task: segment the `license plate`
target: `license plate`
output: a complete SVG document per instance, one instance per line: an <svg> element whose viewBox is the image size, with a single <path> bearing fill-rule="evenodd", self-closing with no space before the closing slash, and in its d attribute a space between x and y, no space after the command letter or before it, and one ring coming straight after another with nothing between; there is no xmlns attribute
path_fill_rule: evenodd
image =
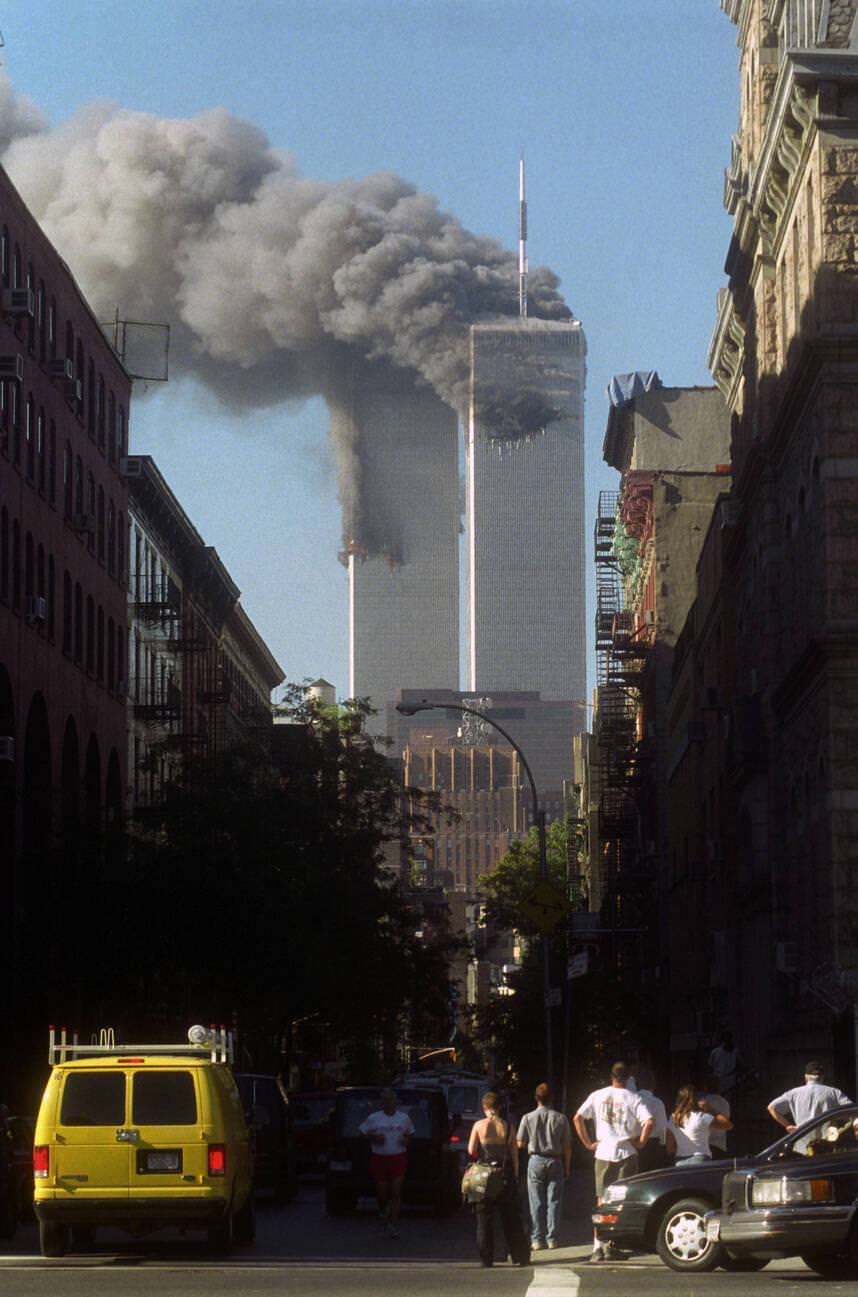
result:
<svg viewBox="0 0 858 1297"><path fill-rule="evenodd" d="M707 1241L717 1242L720 1237L720 1220L717 1218L706 1222Z"/></svg>
<svg viewBox="0 0 858 1297"><path fill-rule="evenodd" d="M180 1155L178 1151L148 1151L146 1162L147 1170L151 1172L178 1172L180 1168Z"/></svg>

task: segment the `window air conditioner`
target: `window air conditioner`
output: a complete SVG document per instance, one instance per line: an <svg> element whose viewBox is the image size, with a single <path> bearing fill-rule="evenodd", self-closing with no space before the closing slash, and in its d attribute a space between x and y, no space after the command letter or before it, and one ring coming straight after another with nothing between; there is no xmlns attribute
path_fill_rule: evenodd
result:
<svg viewBox="0 0 858 1297"><path fill-rule="evenodd" d="M96 529L96 519L94 514L90 513L74 513L69 517L69 522L72 529L77 532L94 534Z"/></svg>
<svg viewBox="0 0 858 1297"><path fill-rule="evenodd" d="M33 291L28 287L21 288L7 288L2 291L2 309L4 313L16 316L35 316L35 299Z"/></svg>
<svg viewBox="0 0 858 1297"><path fill-rule="evenodd" d="M656 622L656 614L655 609L646 609L643 616L644 624L649 625L654 625Z"/></svg>
<svg viewBox="0 0 858 1297"><path fill-rule="evenodd" d="M25 619L29 625L36 625L45 624L47 617L47 602L44 597L36 596L29 596L26 601Z"/></svg>
<svg viewBox="0 0 858 1297"><path fill-rule="evenodd" d="M143 476L143 465L141 457L122 457L119 462L119 471L121 476L127 478Z"/></svg>
<svg viewBox="0 0 858 1297"><path fill-rule="evenodd" d="M19 382L23 382L24 372L24 363L23 356L19 353L8 353L4 354L0 354L0 379L13 380Z"/></svg>
<svg viewBox="0 0 858 1297"><path fill-rule="evenodd" d="M73 364L70 358L64 357L52 357L48 363L48 370L51 376L64 379L70 381L74 379L74 371Z"/></svg>

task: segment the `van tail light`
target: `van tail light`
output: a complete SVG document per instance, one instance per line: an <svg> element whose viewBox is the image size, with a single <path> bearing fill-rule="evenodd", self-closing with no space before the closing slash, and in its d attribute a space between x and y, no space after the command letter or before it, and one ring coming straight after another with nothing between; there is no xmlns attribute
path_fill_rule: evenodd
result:
<svg viewBox="0 0 858 1297"><path fill-rule="evenodd" d="M224 1176L226 1167L226 1149L224 1144L219 1143L209 1145L208 1152L208 1176L213 1177Z"/></svg>
<svg viewBox="0 0 858 1297"><path fill-rule="evenodd" d="M40 1146L35 1146L33 1152L33 1170L35 1178L47 1178L49 1175L49 1146L44 1145Z"/></svg>
<svg viewBox="0 0 858 1297"><path fill-rule="evenodd" d="M454 1134L449 1137L449 1144L459 1144L461 1141L461 1137Z"/></svg>

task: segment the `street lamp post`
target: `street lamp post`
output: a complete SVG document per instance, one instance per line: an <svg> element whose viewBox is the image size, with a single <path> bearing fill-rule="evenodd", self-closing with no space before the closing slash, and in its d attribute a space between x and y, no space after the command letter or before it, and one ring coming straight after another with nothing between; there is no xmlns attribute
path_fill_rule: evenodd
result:
<svg viewBox="0 0 858 1297"><path fill-rule="evenodd" d="M533 774L526 757L519 745L503 726L483 712L457 703L422 701L418 703L396 703L396 710L404 716L413 716L420 712L430 710L454 711L473 716L490 725L500 733L517 753L525 770L530 786L534 816L538 833L539 879L547 879L548 872L545 811L540 804ZM549 933L545 933L542 940L544 985L544 1019L547 1081L551 1084L553 1073L553 1058L550 990Z"/></svg>

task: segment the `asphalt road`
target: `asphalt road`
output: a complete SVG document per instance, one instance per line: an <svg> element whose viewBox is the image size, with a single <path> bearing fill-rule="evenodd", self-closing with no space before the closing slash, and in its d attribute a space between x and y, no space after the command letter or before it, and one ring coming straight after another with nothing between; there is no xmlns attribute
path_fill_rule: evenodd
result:
<svg viewBox="0 0 858 1297"><path fill-rule="evenodd" d="M294 1202L285 1206L260 1203L256 1245L238 1250L227 1260L210 1258L200 1237L167 1231L140 1242L119 1233L103 1233L94 1252L50 1261L39 1257L36 1226L25 1226L10 1243L0 1244L0 1297L211 1297L408 1297L576 1297L770 1297L855 1296L856 1284L824 1282L797 1261L775 1262L758 1274L744 1275L721 1272L687 1277L669 1271L653 1256L616 1264L588 1268L588 1221L571 1193L561 1249L536 1254L531 1268L518 1269L500 1261L489 1271L477 1263L473 1217L465 1211L442 1221L414 1213L403 1218L401 1240L385 1237L371 1209L341 1220L326 1217L320 1185L305 1184Z"/></svg>

